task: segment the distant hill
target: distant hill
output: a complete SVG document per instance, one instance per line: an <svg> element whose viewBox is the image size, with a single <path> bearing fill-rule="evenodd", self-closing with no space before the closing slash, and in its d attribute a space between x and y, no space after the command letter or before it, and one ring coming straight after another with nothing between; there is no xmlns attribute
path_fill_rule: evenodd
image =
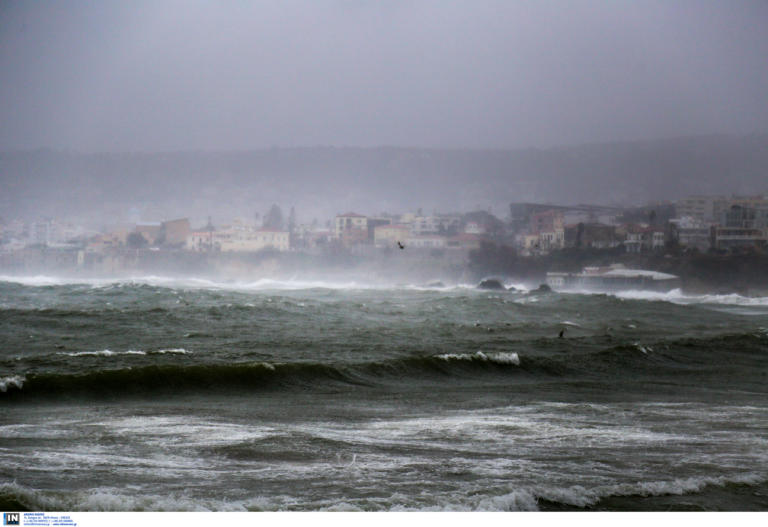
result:
<svg viewBox="0 0 768 527"><path fill-rule="evenodd" d="M535 201L567 204L584 203L627 205L675 199L692 194L768 192L768 135L687 137L653 141L600 144L546 149L502 150L443 150L388 147L374 148L335 148L331 147L276 149L241 152L116 153L84 154L45 150L0 153L0 215L3 219L52 217L103 223L135 219L158 220L186 216L198 221L210 215L220 222L237 215L248 218L267 211L272 202L281 206L286 213L294 205L300 221L325 220L340 212L354 211L362 213L399 212L421 208L426 212L489 209L500 218L506 216L510 201Z"/></svg>

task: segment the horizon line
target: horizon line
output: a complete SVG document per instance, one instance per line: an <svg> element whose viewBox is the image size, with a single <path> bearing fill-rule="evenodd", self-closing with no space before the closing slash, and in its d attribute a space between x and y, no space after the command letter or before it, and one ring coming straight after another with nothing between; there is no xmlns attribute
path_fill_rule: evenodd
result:
<svg viewBox="0 0 768 527"><path fill-rule="evenodd" d="M450 151L465 152L503 152L548 151L590 147L656 143L696 139L733 138L768 138L768 131L756 132L746 133L734 133L716 132L696 134L663 136L664 137L595 141L576 143L565 143L546 146L486 147L474 146L447 146L389 145L385 144L368 146L323 144L286 146L280 145L224 149L186 148L150 150L141 149L131 150L86 150L73 148L44 146L21 148L1 148L0 154L11 154L50 153L76 155L115 155L200 154L238 154L258 152L301 150L410 150L440 152Z"/></svg>

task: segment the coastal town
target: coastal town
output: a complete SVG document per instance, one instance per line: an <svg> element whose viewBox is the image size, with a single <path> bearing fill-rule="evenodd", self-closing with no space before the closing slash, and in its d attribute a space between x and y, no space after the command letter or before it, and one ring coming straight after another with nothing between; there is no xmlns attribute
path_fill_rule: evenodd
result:
<svg viewBox="0 0 768 527"><path fill-rule="evenodd" d="M100 275L107 275L151 269L151 262L197 261L238 256L295 253L308 255L339 254L367 256L399 249L434 260L448 259L459 264L485 244L503 247L522 258L536 258L567 251L611 250L611 254L658 254L669 253L717 254L764 253L768 239L768 193L748 196L691 196L675 201L623 208L598 205L560 205L537 203L511 203L504 218L482 210L465 213L426 213L420 209L399 214L371 214L364 211L346 211L324 221L300 222L293 207L287 215L275 204L263 215L220 222L208 217L207 222L196 225L187 218L173 218L154 222L142 221L105 228L104 232L94 232L62 220L49 218L30 222L5 218L0 221L0 272L14 274L56 271Z"/></svg>

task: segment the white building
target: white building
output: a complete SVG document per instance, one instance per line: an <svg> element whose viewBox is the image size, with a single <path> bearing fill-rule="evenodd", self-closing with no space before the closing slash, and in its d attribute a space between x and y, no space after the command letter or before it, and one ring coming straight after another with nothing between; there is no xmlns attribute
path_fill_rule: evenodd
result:
<svg viewBox="0 0 768 527"><path fill-rule="evenodd" d="M347 212L349 213L337 215L335 219L335 235L336 239L340 240L346 245L352 245L366 242L369 236L368 229L368 217L351 212Z"/></svg>
<svg viewBox="0 0 768 527"><path fill-rule="evenodd" d="M464 228L464 232L468 234L472 234L481 235L486 233L486 229L485 226L476 222L468 222Z"/></svg>
<svg viewBox="0 0 768 527"><path fill-rule="evenodd" d="M212 250L224 252L255 252L266 249L272 249L280 251L286 251L290 249L290 232L266 228L257 229L242 222L235 222L218 230L206 229L192 232L187 239L187 249L194 251L208 251Z"/></svg>
<svg viewBox="0 0 768 527"><path fill-rule="evenodd" d="M386 247L393 246L398 242L404 243L409 242L411 236L411 232L408 226L402 225L381 225L374 228L374 242L377 247Z"/></svg>
<svg viewBox="0 0 768 527"><path fill-rule="evenodd" d="M223 252L254 252L266 249L272 249L280 251L288 251L290 248L290 233L287 231L283 231L275 229L262 228L257 230L219 231L214 232L214 244Z"/></svg>
<svg viewBox="0 0 768 527"><path fill-rule="evenodd" d="M445 236L437 235L422 235L418 236L411 236L409 240L409 247L427 249L440 249L446 247L447 239Z"/></svg>
<svg viewBox="0 0 768 527"><path fill-rule="evenodd" d="M681 218L669 220L675 227L677 235L677 241L680 246L688 248L695 248L701 251L705 251L709 249L711 244L711 224L706 222L700 221L688 216Z"/></svg>

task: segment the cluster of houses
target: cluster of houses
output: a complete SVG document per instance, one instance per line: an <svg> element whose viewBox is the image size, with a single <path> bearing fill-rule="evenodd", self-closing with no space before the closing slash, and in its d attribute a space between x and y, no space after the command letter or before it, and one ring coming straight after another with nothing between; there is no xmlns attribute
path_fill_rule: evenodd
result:
<svg viewBox="0 0 768 527"><path fill-rule="evenodd" d="M486 233L485 226L474 221L468 221L464 215L454 214L436 214L429 216L424 216L418 213L406 213L398 216L384 215L377 217L368 217L352 212L336 215L333 235L336 242L346 246L366 244L380 248L409 247L416 249L478 249Z"/></svg>
<svg viewBox="0 0 768 527"><path fill-rule="evenodd" d="M545 254L553 250L569 248L586 249L586 248L607 249L622 247L628 252L637 253L658 250L665 247L673 236L669 224L654 221L652 217L642 222L629 222L624 219L624 210L617 208L585 205L572 207L554 207L538 204L512 204L511 209L513 223L521 226L515 236L516 245L523 255L532 255Z"/></svg>
<svg viewBox="0 0 768 527"><path fill-rule="evenodd" d="M754 247L765 249L768 244L768 194L750 196L690 196L676 202L672 208L674 217L657 220L651 206L647 221L627 222L625 210L596 206L554 207L538 204L512 204L510 225L518 227L514 242L524 255L539 254L562 248L610 248L623 247L626 252L634 253L661 250L673 244L685 249L705 252L710 250L731 251Z"/></svg>
<svg viewBox="0 0 768 527"><path fill-rule="evenodd" d="M538 255L565 248L599 249L622 248L628 252L643 252L665 249L670 243L704 252L710 249L733 250L744 247L765 247L768 240L768 194L753 196L691 196L674 203L674 214L658 219L653 211L642 221L627 221L626 210L612 207L584 205L576 206L560 206L532 203L512 203L505 222L484 211L465 214L423 214L419 211L396 215L387 214L367 216L353 212L339 214L323 227L316 223L267 226L240 220L215 227L209 219L206 225L193 229L187 218L155 223L139 223L101 233L88 232L81 228L49 220L27 223L15 221L0 225L0 252L9 252L33 245L76 249L88 253L104 254L122 249L175 250L195 252L256 252L266 249L280 251L321 249L325 247L367 248L456 249L478 249L484 240L513 246L523 255Z"/></svg>
<svg viewBox="0 0 768 527"><path fill-rule="evenodd" d="M672 220L678 241L682 246L695 247L701 250L712 248L719 250L731 250L755 246L765 248L768 243L768 193L762 195L748 196L693 196L680 200L676 204L676 219Z"/></svg>

